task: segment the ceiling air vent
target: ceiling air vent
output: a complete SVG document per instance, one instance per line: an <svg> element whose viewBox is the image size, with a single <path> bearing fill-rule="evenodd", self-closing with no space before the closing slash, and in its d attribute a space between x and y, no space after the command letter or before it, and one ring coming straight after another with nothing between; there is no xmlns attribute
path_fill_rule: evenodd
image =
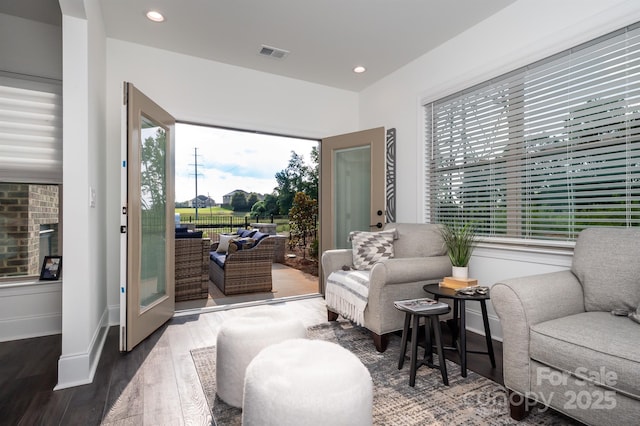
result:
<svg viewBox="0 0 640 426"><path fill-rule="evenodd" d="M262 45L260 50L258 54L266 56L276 59L284 59L290 52L286 50L268 46L264 45Z"/></svg>

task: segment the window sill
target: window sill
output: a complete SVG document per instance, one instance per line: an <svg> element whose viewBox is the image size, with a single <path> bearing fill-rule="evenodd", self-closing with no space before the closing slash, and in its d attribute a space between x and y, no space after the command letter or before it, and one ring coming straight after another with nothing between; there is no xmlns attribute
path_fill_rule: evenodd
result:
<svg viewBox="0 0 640 426"><path fill-rule="evenodd" d="M35 287L52 284L61 284L63 280L50 280L28 279L21 280L9 281L0 282L0 289L9 288L14 288Z"/></svg>
<svg viewBox="0 0 640 426"><path fill-rule="evenodd" d="M575 241L557 241L545 240L523 239L510 238L489 237L485 238L478 238L478 247L497 249L502 249L516 251L532 252L554 254L559 254L572 255L575 245Z"/></svg>

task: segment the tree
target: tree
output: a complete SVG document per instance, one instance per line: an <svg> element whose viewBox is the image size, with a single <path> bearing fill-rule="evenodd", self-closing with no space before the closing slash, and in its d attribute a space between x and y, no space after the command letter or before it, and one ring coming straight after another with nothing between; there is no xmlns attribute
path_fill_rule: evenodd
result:
<svg viewBox="0 0 640 426"><path fill-rule="evenodd" d="M254 204L256 204L259 200L258 195L254 192L253 192L248 195L246 203L248 209L252 209Z"/></svg>
<svg viewBox="0 0 640 426"><path fill-rule="evenodd" d="M164 130L161 128L156 131L155 137L149 136L143 140L141 148L141 185L142 203L143 209L148 210L156 209L163 210L166 203L166 197L164 192L165 182L165 161L166 135Z"/></svg>
<svg viewBox="0 0 640 426"><path fill-rule="evenodd" d="M311 159L314 164L312 167L305 164L303 156L299 155L294 151L291 151L291 156L287 168L275 174L277 185L275 191L278 202L279 210L281 214L287 214L292 207L294 198L297 192L302 192L306 194L311 198L317 200L318 194L318 155L317 148L313 147L311 154Z"/></svg>
<svg viewBox="0 0 640 426"><path fill-rule="evenodd" d="M290 242L291 246L298 245L303 247L303 257L306 257L306 250L311 240L316 240L316 222L318 210L317 200L312 199L306 194L298 191L295 195L292 208L289 212L290 234Z"/></svg>
<svg viewBox="0 0 640 426"><path fill-rule="evenodd" d="M276 196L272 194L266 194L263 203L264 203L265 213L267 215L278 215L279 211L278 200Z"/></svg>
<svg viewBox="0 0 640 426"><path fill-rule="evenodd" d="M233 195L231 201L231 206L234 211L240 212L245 211L249 211L249 209L247 205L247 200L242 192L237 191Z"/></svg>

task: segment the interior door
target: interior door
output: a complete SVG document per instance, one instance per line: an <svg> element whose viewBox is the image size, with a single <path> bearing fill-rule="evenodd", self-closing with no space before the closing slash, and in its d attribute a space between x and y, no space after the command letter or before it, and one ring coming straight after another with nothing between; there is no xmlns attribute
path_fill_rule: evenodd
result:
<svg viewBox="0 0 640 426"><path fill-rule="evenodd" d="M334 248L350 248L348 237L350 231L359 230L365 231L382 228L385 221L385 129L382 127L326 138L321 141L320 178L320 207L321 227L320 252Z"/></svg>
<svg viewBox="0 0 640 426"><path fill-rule="evenodd" d="M121 181L122 214L121 228L120 351L129 351L173 316L175 303L174 258L174 141L175 119L134 87L131 83L125 83L123 115L123 155Z"/></svg>

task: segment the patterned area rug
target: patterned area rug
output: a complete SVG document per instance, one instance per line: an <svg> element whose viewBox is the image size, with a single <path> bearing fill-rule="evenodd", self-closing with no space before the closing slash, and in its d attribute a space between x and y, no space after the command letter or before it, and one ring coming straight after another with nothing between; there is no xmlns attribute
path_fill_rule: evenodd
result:
<svg viewBox="0 0 640 426"><path fill-rule="evenodd" d="M414 388L409 386L409 361L407 360L402 370L397 369L401 338L392 335L387 351L381 354L375 350L368 331L345 321L322 324L308 329L309 338L336 342L357 355L370 372L374 383L374 406L373 419L375 425L567 425L578 424L550 410L544 411L535 409L521 422L515 422L509 417L506 391L504 387L471 371L466 378L461 377L459 365L446 361L450 385L444 386L439 370L423 366L418 369ZM214 419L218 426L241 425L241 410L228 405L217 397L215 379L215 346L190 351Z"/></svg>

